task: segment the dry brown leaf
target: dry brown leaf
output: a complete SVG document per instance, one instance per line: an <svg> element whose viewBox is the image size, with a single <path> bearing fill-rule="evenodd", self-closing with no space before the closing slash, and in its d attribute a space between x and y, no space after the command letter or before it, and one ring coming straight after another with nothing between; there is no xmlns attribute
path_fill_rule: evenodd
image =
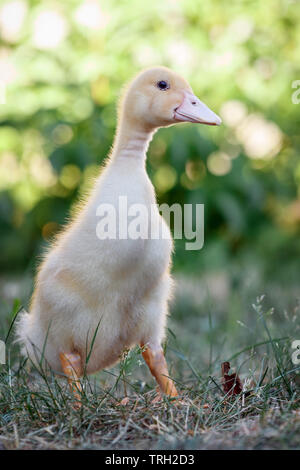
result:
<svg viewBox="0 0 300 470"><path fill-rule="evenodd" d="M229 396L238 395L242 392L243 388L242 382L241 381L239 377L236 373L230 374L229 373L230 367L230 363L229 362L225 362L221 364L222 374L222 384L225 395L226 394Z"/></svg>

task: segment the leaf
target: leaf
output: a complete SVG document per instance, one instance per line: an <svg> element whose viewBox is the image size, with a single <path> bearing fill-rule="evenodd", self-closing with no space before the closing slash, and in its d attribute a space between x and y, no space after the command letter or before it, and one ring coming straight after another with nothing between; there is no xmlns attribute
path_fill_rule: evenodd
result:
<svg viewBox="0 0 300 470"><path fill-rule="evenodd" d="M230 367L230 363L229 362L225 362L221 364L222 376L222 383L223 389L225 394L229 396L238 395L242 392L243 388L243 387L242 383L239 377L236 373L230 374L229 373Z"/></svg>

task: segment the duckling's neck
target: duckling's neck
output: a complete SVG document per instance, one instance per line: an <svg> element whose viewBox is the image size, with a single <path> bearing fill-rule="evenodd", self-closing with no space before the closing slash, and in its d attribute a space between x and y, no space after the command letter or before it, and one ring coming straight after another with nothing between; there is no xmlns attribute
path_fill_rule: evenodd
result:
<svg viewBox="0 0 300 470"><path fill-rule="evenodd" d="M112 153L112 156L114 159L119 158L136 158L145 161L148 148L151 140L155 131L155 129L143 127L137 123L132 123L121 120L118 126Z"/></svg>

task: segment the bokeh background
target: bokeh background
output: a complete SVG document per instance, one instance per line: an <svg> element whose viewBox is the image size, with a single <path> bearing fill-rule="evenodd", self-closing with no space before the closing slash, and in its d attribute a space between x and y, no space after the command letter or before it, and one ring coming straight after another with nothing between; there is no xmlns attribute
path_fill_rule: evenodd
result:
<svg viewBox="0 0 300 470"><path fill-rule="evenodd" d="M87 190L112 144L116 121L116 106L123 84L142 68L159 64L168 66L185 76L198 96L223 118L223 125L219 128L191 125L182 125L159 131L150 146L148 157L148 171L157 191L159 203L205 203L205 246L198 252L184 250L184 243L176 242L174 270L178 285L170 328L175 335L181 332L181 347L187 351L201 342L204 346L214 338L230 351L234 341L241 343L251 335L258 338L260 331L251 306L257 295L266 294L265 303L275 308L274 321L282 328L299 328L300 190L300 104L292 104L292 83L300 77L300 2L288 0L242 1L154 0L150 2L114 0L70 0L66 1L0 0L0 70L1 92L0 117L0 279L1 311L6 315L13 310L12 305L27 304L33 285L32 281L40 254L66 219L72 203ZM204 359L211 362L213 353L205 348Z"/></svg>

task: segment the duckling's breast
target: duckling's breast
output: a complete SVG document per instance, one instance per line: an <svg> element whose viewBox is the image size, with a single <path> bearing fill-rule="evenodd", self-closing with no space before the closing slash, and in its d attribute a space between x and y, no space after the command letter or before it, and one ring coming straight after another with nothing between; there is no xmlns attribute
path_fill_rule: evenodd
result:
<svg viewBox="0 0 300 470"><path fill-rule="evenodd" d="M131 167L132 162L128 163L128 167L123 168L124 162L116 168L112 168L107 177L103 181L93 205L90 208L90 219L86 222L92 233L96 234L95 246L105 267L105 272L115 278L121 278L125 276L138 276L146 270L151 270L152 277L159 278L169 266L173 244L169 228L159 213L157 205L153 186L144 169ZM110 226L113 236L102 236L99 229L103 229L103 225L98 215L105 212L106 207L111 207L111 212L115 217L115 225Z"/></svg>

